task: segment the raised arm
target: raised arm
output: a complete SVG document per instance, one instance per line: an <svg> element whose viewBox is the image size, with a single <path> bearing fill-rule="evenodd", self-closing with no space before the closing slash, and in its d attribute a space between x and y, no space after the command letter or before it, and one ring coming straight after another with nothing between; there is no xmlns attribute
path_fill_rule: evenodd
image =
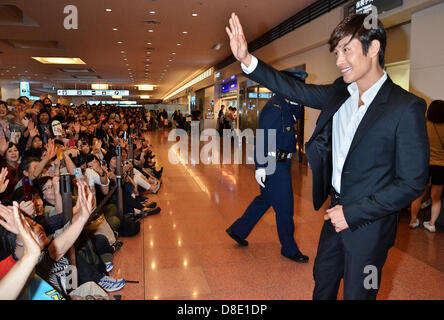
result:
<svg viewBox="0 0 444 320"><path fill-rule="evenodd" d="M229 37L231 50L235 58L242 63L242 67L245 76L257 82L271 90L293 101L312 108L321 109L327 105L331 94L330 90L334 86L328 85L308 85L286 74L275 69L263 62L259 60L248 52L248 45L241 25L238 16L232 12L226 31Z"/></svg>

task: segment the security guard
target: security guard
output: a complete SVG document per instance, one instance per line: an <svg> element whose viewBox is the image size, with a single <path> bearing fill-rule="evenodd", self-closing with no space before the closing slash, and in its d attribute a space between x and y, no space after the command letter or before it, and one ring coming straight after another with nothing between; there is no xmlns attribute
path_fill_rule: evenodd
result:
<svg viewBox="0 0 444 320"><path fill-rule="evenodd" d="M294 205L291 174L290 170L292 153L296 152L296 139L294 125L301 114L301 107L275 94L267 103L261 111L259 119L259 128L264 130L264 156L269 156L268 161L277 161L274 173L267 175L265 164L259 164L255 155L256 170L255 177L260 186L260 194L251 203L241 218L237 219L225 232L242 246L247 246L248 242L245 239L250 233L256 224L271 205L276 213L276 221L279 238L282 247L281 254L294 261L303 263L308 261L308 257L301 253L294 239L294 224L293 217ZM268 129L276 129L276 152L268 151ZM307 73L299 71L286 72L287 74L303 80L307 77Z"/></svg>

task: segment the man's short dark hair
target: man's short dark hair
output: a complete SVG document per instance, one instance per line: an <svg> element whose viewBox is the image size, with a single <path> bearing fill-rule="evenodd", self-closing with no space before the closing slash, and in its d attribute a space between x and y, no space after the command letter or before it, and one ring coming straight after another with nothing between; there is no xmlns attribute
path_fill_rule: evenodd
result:
<svg viewBox="0 0 444 320"><path fill-rule="evenodd" d="M370 45L373 40L377 40L380 42L379 59L379 65L383 68L385 64L386 33L383 25L378 18L378 28L367 28L364 24L367 14L354 14L345 18L333 31L329 39L330 53L334 50L340 41L344 38L351 35L351 39L357 39L361 42L363 49L363 54L367 55Z"/></svg>
<svg viewBox="0 0 444 320"><path fill-rule="evenodd" d="M23 178L23 171L25 171L25 170L29 172L29 168L31 163L34 162L40 162L40 159L36 157L31 156L23 159L22 160L19 166L18 170L18 174L20 179Z"/></svg>
<svg viewBox="0 0 444 320"><path fill-rule="evenodd" d="M97 160L100 164L100 161L98 157L97 156L92 154L88 154L86 157L86 162L87 164L95 160Z"/></svg>

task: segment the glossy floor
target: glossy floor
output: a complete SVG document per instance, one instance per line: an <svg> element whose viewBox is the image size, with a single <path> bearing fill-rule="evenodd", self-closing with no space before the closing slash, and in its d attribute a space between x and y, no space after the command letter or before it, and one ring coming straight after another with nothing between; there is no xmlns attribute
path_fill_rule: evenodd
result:
<svg viewBox="0 0 444 320"><path fill-rule="evenodd" d="M312 180L309 167L295 163L292 168L295 210L295 238L301 251L311 259L308 264L298 264L281 256L273 209L269 210L248 237L249 247L241 247L225 234L225 229L240 216L259 191L254 175L254 167L250 165L239 165L171 164L168 158L168 150L175 142L168 141L168 130L160 130L147 135L153 145L157 163L164 167L163 182L159 194L150 196L150 200L157 201L162 210L159 215L148 217L142 220L140 234L131 238L121 238L124 244L114 259L115 267L111 275L139 282L126 284L125 288L117 293L121 294L123 299L198 299L202 300L211 299L266 299L311 299L314 285L312 273L325 207L318 212L314 211L311 200ZM408 213L400 214L399 227L395 246L390 250L388 260L384 268L378 299L444 299L444 233L442 229L433 234L422 228L408 230Z"/></svg>

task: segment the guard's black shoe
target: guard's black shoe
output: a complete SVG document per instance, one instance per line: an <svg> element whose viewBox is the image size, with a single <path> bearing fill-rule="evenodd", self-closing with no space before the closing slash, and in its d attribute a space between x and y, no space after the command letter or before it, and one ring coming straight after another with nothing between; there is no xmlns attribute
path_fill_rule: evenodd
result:
<svg viewBox="0 0 444 320"><path fill-rule="evenodd" d="M157 203L155 202L149 202L145 204L144 202L143 206L146 208L148 208L152 209L157 207Z"/></svg>
<svg viewBox="0 0 444 320"><path fill-rule="evenodd" d="M161 208L158 207L154 209L146 208L145 207L142 211L143 215L146 216L154 215L160 213L161 209Z"/></svg>
<svg viewBox="0 0 444 320"><path fill-rule="evenodd" d="M245 240L241 238L237 235L232 232L231 227L227 229L226 230L227 234L236 241L239 245L244 246L248 246L248 241Z"/></svg>
<svg viewBox="0 0 444 320"><path fill-rule="evenodd" d="M281 255L294 261L300 263L304 263L308 262L309 258L309 257L304 255L300 252L292 256L288 256L283 254L281 250Z"/></svg>

